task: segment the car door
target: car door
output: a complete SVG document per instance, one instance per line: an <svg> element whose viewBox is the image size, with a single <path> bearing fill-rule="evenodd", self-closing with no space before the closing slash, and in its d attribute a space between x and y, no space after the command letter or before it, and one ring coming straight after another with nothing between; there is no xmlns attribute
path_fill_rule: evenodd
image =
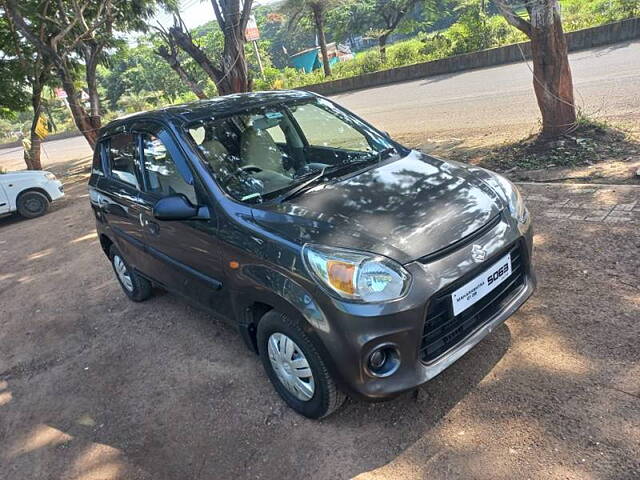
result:
<svg viewBox="0 0 640 480"><path fill-rule="evenodd" d="M230 300L224 285L224 271L217 246L217 222L214 214L207 220L162 221L154 218L150 210L143 214L146 240L153 265L150 274L170 289L189 297L206 308L212 309L226 317L230 317L231 307ZM189 167L185 156L172 135L162 125L148 122L134 126L140 135L143 155L145 189L144 202L151 206L164 197L175 195L184 195L193 206L206 206L213 212L209 199Z"/></svg>
<svg viewBox="0 0 640 480"><path fill-rule="evenodd" d="M8 213L10 210L10 208L8 196L1 182L0 184L0 214Z"/></svg>
<svg viewBox="0 0 640 480"><path fill-rule="evenodd" d="M127 132L122 132L104 139L96 146L99 150L98 154L102 156L105 175L98 180L93 194L95 206L110 232L113 240L124 257L131 266L143 274L147 274L149 261L145 248L145 238L142 221L142 215L145 210L145 205L141 197L142 193L143 178L140 162L140 149L138 135Z"/></svg>

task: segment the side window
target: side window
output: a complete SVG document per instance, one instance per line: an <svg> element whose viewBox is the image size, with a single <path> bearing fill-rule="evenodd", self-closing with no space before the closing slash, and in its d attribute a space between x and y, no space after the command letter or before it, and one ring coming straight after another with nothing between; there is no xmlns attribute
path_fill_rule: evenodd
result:
<svg viewBox="0 0 640 480"><path fill-rule="evenodd" d="M138 148L135 136L130 134L118 134L111 137L108 142L108 159L111 175L119 180L135 187L139 189L138 174L140 170Z"/></svg>
<svg viewBox="0 0 640 480"><path fill-rule="evenodd" d="M357 130L324 109L313 104L306 104L296 107L293 111L293 116L300 126L308 142L311 146L340 148L349 150L362 151L367 151L371 150L370 146L365 136Z"/></svg>
<svg viewBox="0 0 640 480"><path fill-rule="evenodd" d="M163 197L178 194L183 194L190 200L192 204L197 205L197 198L194 187L186 182L177 168L174 160L163 142L158 136L148 133L142 134L143 146L144 162L148 180L148 191L159 195Z"/></svg>

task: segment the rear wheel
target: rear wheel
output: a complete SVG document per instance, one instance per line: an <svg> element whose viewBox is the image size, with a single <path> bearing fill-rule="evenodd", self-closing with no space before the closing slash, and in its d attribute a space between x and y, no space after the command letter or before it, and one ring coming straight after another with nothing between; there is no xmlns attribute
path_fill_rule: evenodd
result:
<svg viewBox="0 0 640 480"><path fill-rule="evenodd" d="M126 295L133 301L140 302L149 298L152 294L152 286L151 282L137 274L128 264L115 245L111 245L109 258L110 257L116 277Z"/></svg>
<svg viewBox="0 0 640 480"><path fill-rule="evenodd" d="M17 200L17 209L19 214L24 217L29 219L38 217L43 215L48 211L50 203L47 196L40 192L34 191L29 191L20 195Z"/></svg>
<svg viewBox="0 0 640 480"><path fill-rule="evenodd" d="M309 337L297 323L278 311L269 311L260 321L257 334L259 351L264 368L276 390L291 408L305 417L317 419L327 416L340 407L346 398L344 394L338 390L334 381L330 374L322 357Z"/></svg>

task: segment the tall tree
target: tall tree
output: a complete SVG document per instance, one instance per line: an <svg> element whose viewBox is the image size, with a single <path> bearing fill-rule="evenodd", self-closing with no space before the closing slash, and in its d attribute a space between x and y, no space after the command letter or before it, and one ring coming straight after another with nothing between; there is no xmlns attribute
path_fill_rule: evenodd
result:
<svg viewBox="0 0 640 480"><path fill-rule="evenodd" d="M52 64L67 95L67 100L76 125L92 147L95 145L99 123L85 110L75 84L75 75L72 54L79 46L84 36L77 33L77 26L82 23L85 27L85 32L94 30L96 26L89 26L84 16L86 10L89 5L89 1L79 4L74 0L72 7L62 1L52 8L49 2L22 2L19 7L15 0L4 0L5 11L12 22L28 42L45 58ZM33 17L42 18L53 27L52 34L42 38L35 29L32 21ZM102 8L98 13L101 15L105 4L101 2Z"/></svg>
<svg viewBox="0 0 640 480"><path fill-rule="evenodd" d="M563 30L558 0L530 0L524 4L527 18L520 15L515 4L511 4L504 0L494 0L496 6L509 23L527 35L531 41L533 68L533 86L542 116L542 137L553 138L564 134L576 124L576 114L572 76L568 56L567 42Z"/></svg>
<svg viewBox="0 0 640 480"><path fill-rule="evenodd" d="M211 58L188 30L178 14L174 18L174 26L169 29L169 33L175 43L190 56L207 74L215 84L220 95L242 92L247 92L251 90L251 80L244 50L246 41L244 33L250 16L253 0L211 0L217 24L223 36L223 45L221 54L216 62Z"/></svg>
<svg viewBox="0 0 640 480"><path fill-rule="evenodd" d="M95 146L97 132L101 125L100 101L97 88L96 69L105 48L113 42L115 28L123 31L144 28L144 20L153 14L155 5L161 2L154 0L60 0L56 2L31 0L21 1L19 5L15 0L0 0L3 4L6 14L26 41L35 48L42 57L51 63L67 95L67 99L75 124L91 146ZM76 70L78 57L84 61L86 86L90 101L89 111L84 107L80 92L76 86ZM35 27L34 18L44 21L51 33L42 38ZM162 4L173 3L166 0Z"/></svg>
<svg viewBox="0 0 640 480"><path fill-rule="evenodd" d="M329 61L325 32L325 17L328 10L336 6L340 0L285 0L281 6L281 10L289 15L289 25L295 25L303 16L309 16L313 22L315 29L317 40L320 47L325 77L331 76L331 67Z"/></svg>
<svg viewBox="0 0 640 480"><path fill-rule="evenodd" d="M199 83L183 65L179 57L179 50L173 36L168 33L162 26L158 26L156 29L163 42L154 52L166 61L173 71L177 73L179 77L199 99L206 99L207 97L203 89Z"/></svg>

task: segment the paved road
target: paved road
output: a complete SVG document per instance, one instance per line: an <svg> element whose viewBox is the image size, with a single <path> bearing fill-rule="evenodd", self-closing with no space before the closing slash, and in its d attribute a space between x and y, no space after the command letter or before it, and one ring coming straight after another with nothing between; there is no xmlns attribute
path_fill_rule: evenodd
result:
<svg viewBox="0 0 640 480"><path fill-rule="evenodd" d="M332 98L358 113L371 122L395 135L418 138L421 142L430 138L457 137L484 135L525 134L537 126L539 114L533 91L531 72L525 62L433 77L338 95ZM578 106L590 115L640 126L640 40L575 53L570 56Z"/></svg>
<svg viewBox="0 0 640 480"><path fill-rule="evenodd" d="M490 136L498 140L516 135L523 135L536 128L539 115L532 87L532 75L526 63L520 63L427 78L419 80L338 95L334 98L383 129L408 140L413 144L426 142L430 139L466 138L477 136ZM588 114L640 127L640 41L634 41L571 54L571 59L578 105ZM44 166L68 161L90 155L90 149L82 137L45 143ZM0 150L0 166L9 169L22 168L23 163L20 149Z"/></svg>
<svg viewBox="0 0 640 480"><path fill-rule="evenodd" d="M43 143L42 154L42 163L44 168L49 168L53 165L87 158L92 155L92 151L83 136L79 136L66 139L47 142ZM0 149L0 167L9 170L16 170L24 168L23 152L21 147L17 148Z"/></svg>

